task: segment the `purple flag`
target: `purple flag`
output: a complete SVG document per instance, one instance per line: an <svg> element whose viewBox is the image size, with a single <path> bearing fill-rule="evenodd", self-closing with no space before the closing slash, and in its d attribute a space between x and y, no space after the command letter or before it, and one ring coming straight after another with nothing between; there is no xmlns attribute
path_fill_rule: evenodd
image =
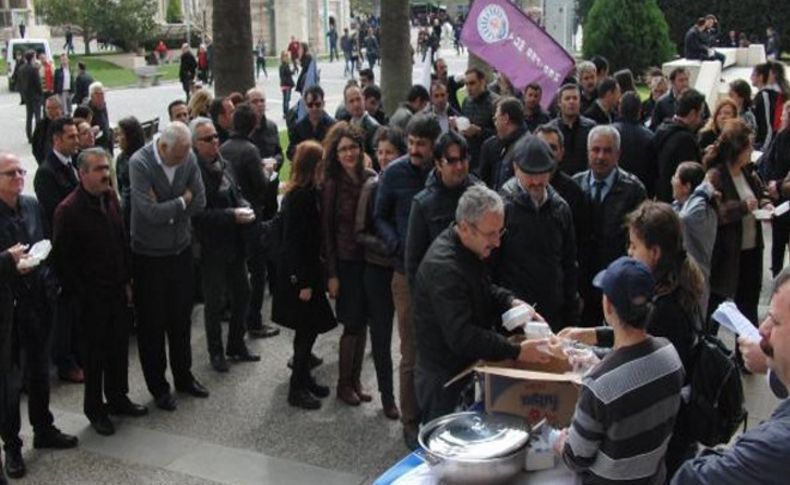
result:
<svg viewBox="0 0 790 485"><path fill-rule="evenodd" d="M574 67L574 59L555 40L515 5L506 0L475 0L468 15L461 34L461 38L464 44L470 51L484 60L491 66L508 77L516 88L522 89L530 83L535 82L542 87L542 106L547 107L558 90L563 80Z"/></svg>

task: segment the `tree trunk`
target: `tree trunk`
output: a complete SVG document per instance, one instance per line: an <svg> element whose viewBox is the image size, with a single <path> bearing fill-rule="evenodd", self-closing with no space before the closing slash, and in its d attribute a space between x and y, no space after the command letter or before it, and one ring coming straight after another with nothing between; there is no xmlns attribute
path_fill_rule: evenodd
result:
<svg viewBox="0 0 790 485"><path fill-rule="evenodd" d="M85 55L90 55L91 53L90 48L90 44L91 36L89 31L84 28L83 29L83 35L84 45Z"/></svg>
<svg viewBox="0 0 790 485"><path fill-rule="evenodd" d="M225 96L233 91L243 93L255 85L254 74L252 30L250 0L213 0L213 24L214 66L215 92L217 96Z"/></svg>
<svg viewBox="0 0 790 485"><path fill-rule="evenodd" d="M384 109L386 113L391 114L396 110L399 103L405 99L412 84L412 62L410 37L409 0L388 0L381 13L381 81Z"/></svg>

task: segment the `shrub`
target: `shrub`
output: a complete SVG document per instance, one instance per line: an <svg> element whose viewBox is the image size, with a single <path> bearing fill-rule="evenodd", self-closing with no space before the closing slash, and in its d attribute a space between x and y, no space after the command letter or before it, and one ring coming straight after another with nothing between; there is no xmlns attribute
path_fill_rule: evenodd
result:
<svg viewBox="0 0 790 485"><path fill-rule="evenodd" d="M672 58L675 49L669 37L667 23L655 0L597 0L589 11L584 26L583 52L586 59L596 55L601 55L607 58L613 71L624 68L629 68L635 73L642 73L648 66L660 65Z"/></svg>

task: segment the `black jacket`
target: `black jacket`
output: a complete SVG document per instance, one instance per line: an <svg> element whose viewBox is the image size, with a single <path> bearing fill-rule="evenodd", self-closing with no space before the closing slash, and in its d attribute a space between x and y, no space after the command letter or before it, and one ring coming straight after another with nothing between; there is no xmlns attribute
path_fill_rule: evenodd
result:
<svg viewBox="0 0 790 485"><path fill-rule="evenodd" d="M229 163L220 156L214 163L209 163L198 156L200 170L206 193L206 204L204 209L192 216L192 221L195 235L201 246L201 258L220 258L225 261L232 261L245 257L245 244L244 235L247 225L240 225L235 222L234 208L249 206L247 202L241 195L241 190L236 181L230 168Z"/></svg>
<svg viewBox="0 0 790 485"><path fill-rule="evenodd" d="M183 53L180 57L180 62L178 75L181 82L183 84L191 82L195 76L197 68L197 61L194 55L190 51Z"/></svg>
<svg viewBox="0 0 790 485"><path fill-rule="evenodd" d="M528 133L526 125L522 125L509 135L502 139L495 135L487 139L483 144L480 155L479 176L482 181L490 188L497 191L512 177L514 173L512 165L509 161L505 162L512 148L518 140Z"/></svg>
<svg viewBox="0 0 790 485"><path fill-rule="evenodd" d="M51 136L49 128L53 121L46 116L44 116L39 124L37 123L33 132L31 143L34 157L39 166L44 161L47 155L51 150Z"/></svg>
<svg viewBox="0 0 790 485"><path fill-rule="evenodd" d="M708 174L711 183L717 192L717 199L718 226L711 261L710 287L711 293L726 298L735 298L739 282L739 263L741 250L743 227L743 219L749 212L747 205L740 198L729 170L720 165L709 169ZM759 203L760 208L769 202L765 188L752 163L743 168L742 173ZM762 224L756 220L757 248L763 248Z"/></svg>
<svg viewBox="0 0 790 485"><path fill-rule="evenodd" d="M589 233L585 228L589 222L587 218L586 196L580 186L568 175L561 171L555 171L551 179L550 183L559 196L563 198L568 203L573 217L577 247L580 247L585 242L579 238Z"/></svg>
<svg viewBox="0 0 790 485"><path fill-rule="evenodd" d="M454 221L456 209L461 196L469 186L479 181L475 176L470 174L460 186L453 188L447 188L441 181L434 168L429 175L424 189L415 195L412 201L409 216L405 252L405 264L406 274L411 288L420 263L431 243Z"/></svg>
<svg viewBox="0 0 790 485"><path fill-rule="evenodd" d="M568 204L549 186L546 201L537 209L527 192L521 188L516 178L512 178L503 187L501 193L505 202L505 226L507 230L494 257L495 281L500 285L513 291L516 297L531 304L535 304L555 332L565 327L578 324L579 308L577 292L578 278L577 248L571 211Z"/></svg>
<svg viewBox="0 0 790 485"><path fill-rule="evenodd" d="M8 372L11 366L12 357L13 321L13 317L14 299L11 285L17 274L16 266L13 256L6 250L0 253L0 371L4 374Z"/></svg>
<svg viewBox="0 0 790 485"><path fill-rule="evenodd" d="M611 114L605 111L598 102L593 102L583 114L586 117L592 120L598 124L611 124L613 120Z"/></svg>
<svg viewBox="0 0 790 485"><path fill-rule="evenodd" d="M577 121L572 128L563 122L561 117L553 119L550 124L560 129L563 134L564 140L564 156L559 165L560 170L564 171L568 175L572 176L587 169L588 165L587 142L589 131L596 125L595 121L580 115Z"/></svg>
<svg viewBox="0 0 790 485"><path fill-rule="evenodd" d="M593 204L594 195L589 186L589 179L593 176L590 170L576 174L573 178L576 183L580 185L585 194L589 223L587 227L588 234L582 235L577 239L588 243L579 246L579 259L581 270L581 280L588 284L597 272L605 267L611 262L626 253L627 231L624 226L624 217L636 208L646 197L646 192L642 183L633 175L620 168L616 168L617 174L613 185L608 192L599 209L595 208Z"/></svg>
<svg viewBox="0 0 790 485"><path fill-rule="evenodd" d="M87 105L93 112L91 126L98 127L101 131L100 137L96 141L97 145L106 149L112 158L114 147L114 134L109 121L109 117L106 105L101 109L94 105L90 100Z"/></svg>
<svg viewBox="0 0 790 485"><path fill-rule="evenodd" d="M287 150L287 155L289 159L293 158L297 145L303 141L308 140L314 140L322 142L328 131L335 122L335 119L330 116L325 112L316 127L314 128L307 115L299 121L295 123L292 130L289 131L289 144Z"/></svg>
<svg viewBox="0 0 790 485"><path fill-rule="evenodd" d="M652 197L654 193L654 184L657 176L655 151L653 145L654 134L639 122L619 121L613 124L620 134L621 140L621 153L619 163L620 167L636 176L645 186L648 196Z"/></svg>
<svg viewBox="0 0 790 485"><path fill-rule="evenodd" d="M11 347L12 351L11 358L16 361L19 356L14 354L17 347L13 342L26 333L44 344L50 334L52 318L52 303L58 291L58 284L49 266L49 262L45 260L33 270L23 275L14 272L8 284L15 300L13 315ZM44 225L41 208L35 198L21 195L16 207L12 208L0 201L0 247L7 248L19 243L31 246L45 238ZM6 343L0 341L0 348Z"/></svg>
<svg viewBox="0 0 790 485"><path fill-rule="evenodd" d="M55 209L79 184L79 180L75 170L64 165L55 155L54 151L50 151L45 161L39 166L34 178L34 189L44 216L45 226L45 235L50 236Z"/></svg>
<svg viewBox="0 0 790 485"><path fill-rule="evenodd" d="M550 121L549 113L544 110L539 105L537 112L530 115L525 112L524 121L527 127L530 132L534 133L537 128L538 127Z"/></svg>
<svg viewBox="0 0 790 485"><path fill-rule="evenodd" d="M671 119L674 115L676 111L677 99L674 94L674 93L671 89L657 101L653 110L653 114L649 126L652 131L656 131L663 122Z"/></svg>
<svg viewBox="0 0 790 485"><path fill-rule="evenodd" d="M448 227L432 244L418 270L412 294L412 309L417 352L416 363L416 372L428 378L415 381L417 397L432 395L436 385L441 386L452 377L479 359L494 360L513 359L518 356L520 349L518 345L509 342L494 330L500 326L501 314L509 308L513 298L512 293L492 283L485 263L461 243L454 227Z"/></svg>
<svg viewBox="0 0 790 485"><path fill-rule="evenodd" d="M64 72L62 67L58 67L54 72L54 94L62 94L64 87ZM69 68L69 73L70 81L69 85L70 87L70 91L73 91L75 87L74 80L73 71ZM68 107L64 107L64 111L68 112L69 111Z"/></svg>
<svg viewBox="0 0 790 485"><path fill-rule="evenodd" d="M706 45L705 36L696 26L692 26L685 35L684 42L684 58L691 60L704 60L709 58L708 50L708 46Z"/></svg>
<svg viewBox="0 0 790 485"><path fill-rule="evenodd" d="M277 164L276 169L278 173L283 163L283 155L282 148L280 144L279 131L276 124L272 121L262 117L256 129L250 137L251 142L258 148L261 158L274 158ZM277 210L278 183L268 183L264 202L263 219L266 220L274 216Z"/></svg>
<svg viewBox="0 0 790 485"><path fill-rule="evenodd" d="M476 98L468 97L464 100L461 111L464 117L468 117L471 123L481 128L482 131L477 135L467 138L469 146L470 164L470 169L476 172L480 162L480 155L483 142L495 134L496 130L493 119L498 98L488 90L486 90Z"/></svg>
<svg viewBox="0 0 790 485"><path fill-rule="evenodd" d="M700 161L699 147L696 135L685 126L671 120L662 124L656 132L654 139L654 151L656 155L656 162L657 174L654 189L655 195L658 200L671 203L673 199L672 194L671 179L680 163L684 161Z"/></svg>
<svg viewBox="0 0 790 485"><path fill-rule="evenodd" d="M37 67L25 61L19 69L18 78L18 90L23 100L27 103L29 101L34 102L37 100L41 100L43 96L42 81Z"/></svg>
<svg viewBox="0 0 790 485"><path fill-rule="evenodd" d="M263 216L268 193L268 181L264 173L258 148L244 135L233 133L228 141L221 146L220 151L221 157L227 161L237 184L241 189L241 196L250 203L258 218Z"/></svg>
<svg viewBox="0 0 790 485"><path fill-rule="evenodd" d="M95 81L88 73L83 71L78 74L75 80L74 95L72 100L74 104L81 104L88 98L89 94L89 86Z"/></svg>
<svg viewBox="0 0 790 485"><path fill-rule="evenodd" d="M276 281L272 305L272 321L293 329L311 329L319 334L336 327L336 321L325 294L326 279L321 256L321 221L319 211L319 197L316 188L298 188L284 196L281 209L282 225L282 242L283 252L277 262ZM302 302L298 297L299 291L306 288L312 289L312 299L308 302Z"/></svg>

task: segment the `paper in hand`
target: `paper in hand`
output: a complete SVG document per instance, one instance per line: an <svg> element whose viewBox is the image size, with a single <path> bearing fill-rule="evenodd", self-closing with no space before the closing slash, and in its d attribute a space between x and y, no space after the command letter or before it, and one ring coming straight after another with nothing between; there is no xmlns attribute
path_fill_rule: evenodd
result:
<svg viewBox="0 0 790 485"><path fill-rule="evenodd" d="M740 312L734 303L729 300L720 304L711 317L721 324L725 328L749 341L760 341L761 338L757 328Z"/></svg>

